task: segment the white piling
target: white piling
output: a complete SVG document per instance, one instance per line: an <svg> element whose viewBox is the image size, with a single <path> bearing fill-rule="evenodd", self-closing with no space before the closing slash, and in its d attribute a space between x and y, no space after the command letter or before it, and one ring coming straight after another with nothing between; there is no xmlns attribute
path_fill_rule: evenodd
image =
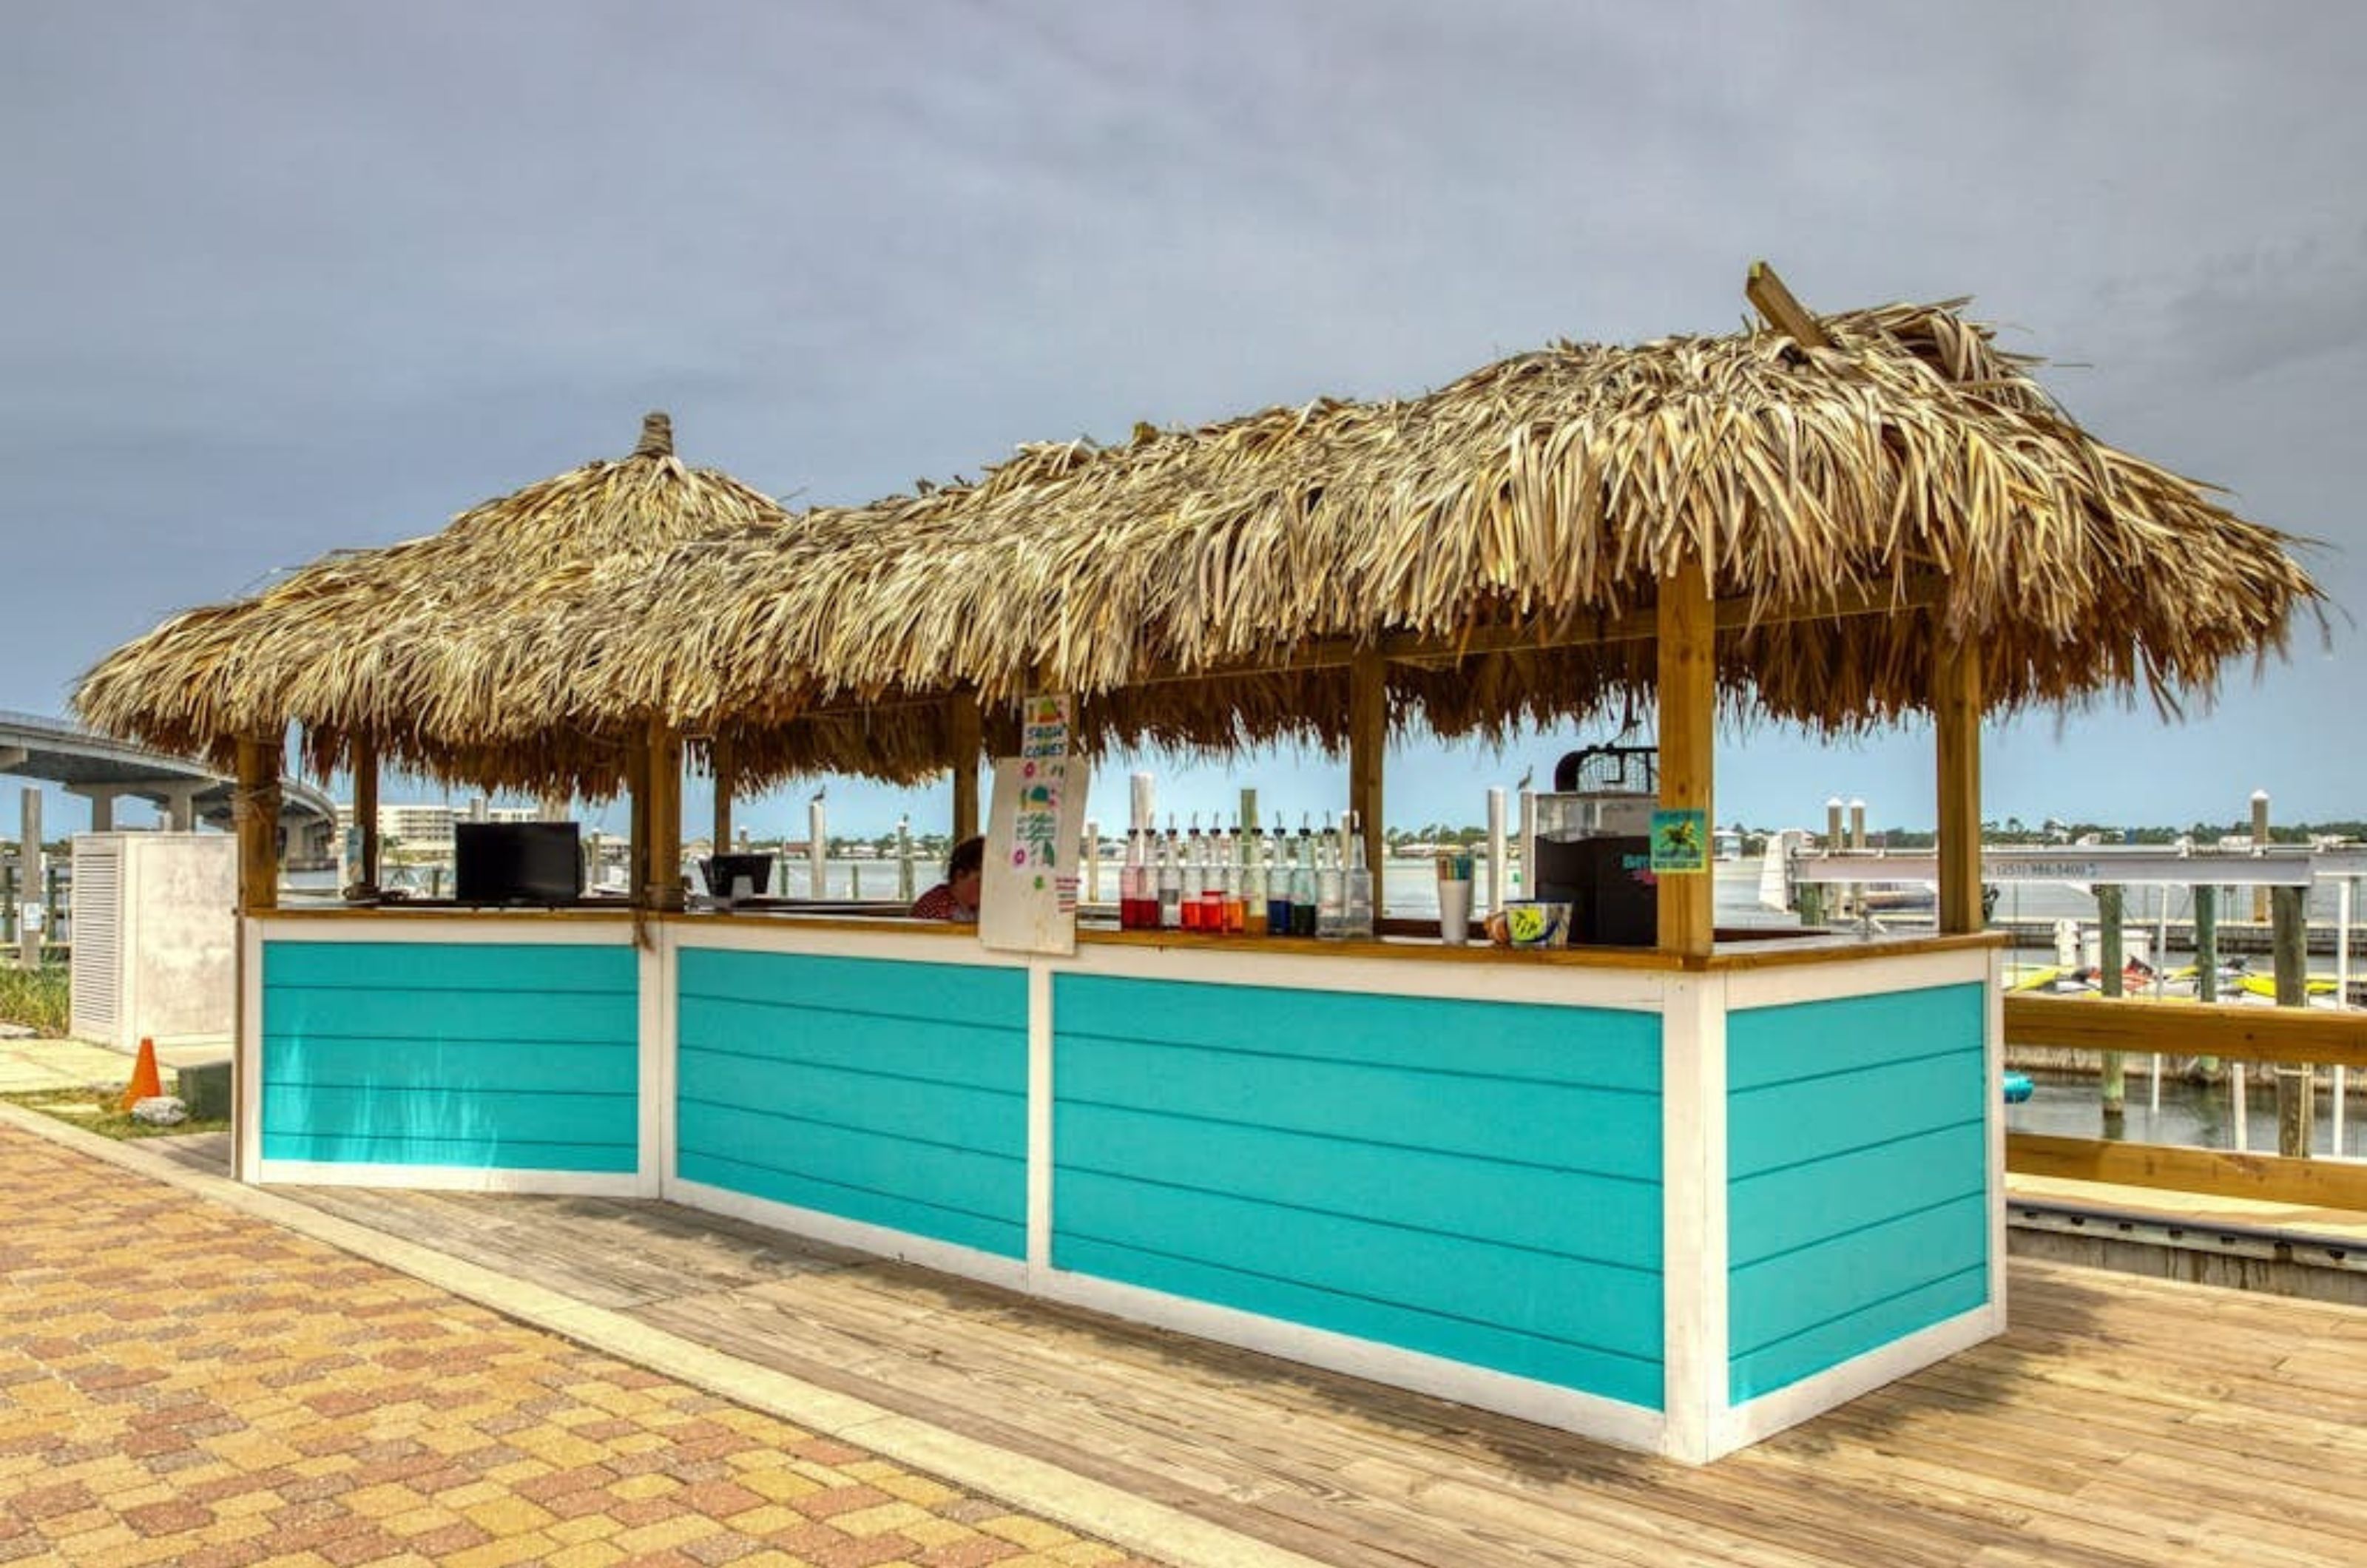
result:
<svg viewBox="0 0 2367 1568"><path fill-rule="evenodd" d="M1486 897L1480 907L1482 913L1489 913L1501 908L1504 901L1507 847L1507 794L1501 786L1495 786L1487 791L1487 855L1488 875Z"/></svg>
<svg viewBox="0 0 2367 1568"><path fill-rule="evenodd" d="M826 808L822 798L818 795L809 802L809 856L810 878L810 896L818 901L826 896L827 830L826 824Z"/></svg>
<svg viewBox="0 0 2367 1568"><path fill-rule="evenodd" d="M1100 879L1101 875L1100 837L1097 818L1087 818L1083 825L1082 856L1084 870L1084 902L1098 903L1101 897Z"/></svg>
<svg viewBox="0 0 2367 1568"><path fill-rule="evenodd" d="M900 901L909 906L916 897L913 856L908 817L900 817L896 831L896 851L899 871L899 897Z"/></svg>
<svg viewBox="0 0 2367 1568"><path fill-rule="evenodd" d="M1518 815L1518 839L1521 864L1520 887L1523 896L1531 894L1535 885L1535 791L1523 788L1520 794ZM1508 888L1512 886L1508 878L1504 886Z"/></svg>
<svg viewBox="0 0 2367 1568"><path fill-rule="evenodd" d="M2336 973L2336 1006L2339 1010L2350 1008L2350 938L2354 883L2347 875L2339 881L2337 890ZM2338 1065L2332 1069L2331 1153L2339 1156L2344 1152L2348 1085L2346 1066Z"/></svg>

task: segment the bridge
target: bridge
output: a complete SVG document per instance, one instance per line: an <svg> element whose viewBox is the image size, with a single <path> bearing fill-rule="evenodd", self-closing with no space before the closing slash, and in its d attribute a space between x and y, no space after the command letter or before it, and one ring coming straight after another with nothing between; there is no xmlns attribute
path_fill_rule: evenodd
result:
<svg viewBox="0 0 2367 1568"><path fill-rule="evenodd" d="M64 720L0 709L0 773L57 784L91 803L92 831L112 831L115 802L127 797L146 801L161 810L173 829L191 830L199 826L230 829L234 781L197 761L149 750L108 737ZM292 864L334 863L337 849L335 807L323 791L292 779L282 780L281 816L286 860Z"/></svg>

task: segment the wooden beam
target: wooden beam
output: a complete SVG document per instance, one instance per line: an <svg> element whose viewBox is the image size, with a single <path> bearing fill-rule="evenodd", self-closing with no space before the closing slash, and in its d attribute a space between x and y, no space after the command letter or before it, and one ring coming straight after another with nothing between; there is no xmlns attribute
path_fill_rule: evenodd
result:
<svg viewBox="0 0 2367 1568"><path fill-rule="evenodd" d="M713 782L712 853L722 854L731 852L734 766L730 741L720 735L709 738L708 746Z"/></svg>
<svg viewBox="0 0 2367 1568"><path fill-rule="evenodd" d="M1384 841L1384 756L1387 739L1387 659L1377 648L1358 651L1351 666L1349 724L1349 797L1364 839L1364 852L1378 905L1387 856Z"/></svg>
<svg viewBox="0 0 2367 1568"><path fill-rule="evenodd" d="M371 897L380 890L381 848L379 821L379 773L377 750L373 741L357 737L349 743L348 764L352 775L354 813L360 838L360 862L353 890L358 897Z"/></svg>
<svg viewBox="0 0 2367 1568"><path fill-rule="evenodd" d="M239 908L245 913L277 908L280 769L284 741L280 736L241 736L236 742L237 782L233 801L233 821L239 842Z"/></svg>
<svg viewBox="0 0 2367 1568"><path fill-rule="evenodd" d="M2192 1194L2256 1200L2346 1211L2367 1210L2367 1167L2346 1162L2232 1153L2225 1151L2026 1134L2008 1134L2006 1140L2006 1169L2021 1175L2169 1190Z"/></svg>
<svg viewBox="0 0 2367 1568"><path fill-rule="evenodd" d="M680 910L685 904L681 873L683 747L680 736L660 722L651 722L649 741L649 883L646 905L654 910Z"/></svg>
<svg viewBox="0 0 2367 1568"><path fill-rule="evenodd" d="M1746 283L1746 296L1769 323L1806 347L1832 347L1832 340L1817 319L1806 310L1765 261L1753 261Z"/></svg>
<svg viewBox="0 0 2367 1568"><path fill-rule="evenodd" d="M980 716L976 694L965 692L949 698L947 716L948 742L952 757L952 838L957 844L980 831L979 767L982 747Z"/></svg>
<svg viewBox="0 0 2367 1568"><path fill-rule="evenodd" d="M1934 660L1932 698L1935 718L1938 783L1937 848L1938 870L1937 928L1941 934L1964 934L1983 929L1980 791L1980 732L1982 704L1978 649L1960 643L1942 644Z"/></svg>
<svg viewBox="0 0 2367 1568"><path fill-rule="evenodd" d="M1713 818L1714 745L1716 701L1715 621L1705 565L1691 556L1674 575L1661 580L1658 607L1659 805L1663 808L1702 811L1704 829ZM1658 885L1658 948L1690 958L1706 958L1714 942L1714 878L1705 865L1698 874L1662 875Z"/></svg>
<svg viewBox="0 0 2367 1568"><path fill-rule="evenodd" d="M2002 998L2002 1022L2007 1043L2146 1054L2215 1056L2242 1061L2294 1062L2367 1068L2367 1010L2235 1007L2148 1000L2009 994Z"/></svg>

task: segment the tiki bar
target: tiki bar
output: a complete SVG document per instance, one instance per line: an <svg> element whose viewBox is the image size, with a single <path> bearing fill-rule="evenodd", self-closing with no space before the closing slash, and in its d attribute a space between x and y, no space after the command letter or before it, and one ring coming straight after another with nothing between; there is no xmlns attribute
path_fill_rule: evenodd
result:
<svg viewBox="0 0 2367 1568"><path fill-rule="evenodd" d="M2273 654L2320 595L2280 536L2079 427L1960 302L1814 315L1754 267L1749 330L1617 347L1557 342L1401 401L1321 400L1198 428L1026 447L978 479L801 513L678 457L660 415L636 449L483 504L422 540L329 556L248 599L179 615L88 671L75 703L96 728L237 770L243 873L235 1145L241 1179L640 1196L734 1216L1701 1463L2001 1331L2006 1313L1998 942L1981 928L1979 734L1984 716L2107 700L2205 701L2229 660ZM1220 759L1303 741L1345 758L1362 868L1378 873L1390 737L1496 742L1528 728L1640 716L1652 730L1653 897L1639 931L1580 929L1564 947L1443 942L1438 924L1380 914L1369 933L1246 937L1079 909L1075 814L1093 762L1143 747ZM1847 737L1902 723L1931 734L1940 879L1934 935L1719 930L1696 845L1712 816L1719 747L1747 748L1750 722ZM986 832L988 884L975 927L790 900L685 897L684 772L713 776L719 851L735 795L806 778L953 779L953 836ZM630 799L630 897L394 901L379 894L373 804L381 769L555 801ZM280 907L271 829L290 738L305 770L354 778L364 871L335 905Z"/></svg>

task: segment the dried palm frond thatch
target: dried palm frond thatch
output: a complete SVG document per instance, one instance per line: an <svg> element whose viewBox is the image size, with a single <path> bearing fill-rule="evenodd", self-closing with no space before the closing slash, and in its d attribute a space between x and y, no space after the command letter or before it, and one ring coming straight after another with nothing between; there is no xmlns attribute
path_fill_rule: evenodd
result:
<svg viewBox="0 0 2367 1568"><path fill-rule="evenodd" d="M343 763L352 740L371 742L385 763L454 782L538 792L559 788L602 797L618 787L623 746L639 738L612 723L549 721L547 714L504 711L569 682L574 671L548 666L549 649L520 637L544 615L582 614L597 569L642 562L684 539L783 524L786 514L775 501L718 471L688 468L674 455L669 418L652 412L631 456L592 463L466 511L437 534L373 550L334 552L242 602L188 611L109 655L80 680L74 708L94 728L232 767L236 737L302 727L306 765L323 773Z"/></svg>
<svg viewBox="0 0 2367 1568"><path fill-rule="evenodd" d="M320 563L246 604L188 614L113 655L85 677L76 705L98 728L221 758L237 732L299 721L318 760L365 736L397 763L485 785L589 789L652 721L724 740L750 788L799 773L844 772L911 781L960 759L950 699L980 701L991 750L1008 700L1032 689L1072 692L1088 750L1152 742L1213 754L1271 739L1342 740L1353 654L1386 654L1391 722L1455 737L1637 707L1653 695L1653 610L1661 579L1698 557L1719 601L1718 681L1730 708L1847 732L1927 709L1935 649L1973 647L1991 712L2144 691L2167 709L2212 694L2225 660L2282 651L2293 615L2322 598L2279 532L2237 518L2207 490L2090 436L1957 301L1830 315L1819 347L1772 329L1614 347L1563 343L1491 365L1422 398L1275 409L1201 429L1027 447L976 481L785 518L768 500L647 448L479 508L434 539Z"/></svg>
<svg viewBox="0 0 2367 1568"><path fill-rule="evenodd" d="M989 704L1040 688L1077 693L1090 745L1163 739L1208 750L1288 734L1337 743L1345 732L1347 658L1359 646L1388 652L1392 716L1451 737L1585 715L1651 698L1651 611L1662 576L1698 555L1720 600L1719 682L1732 707L1844 732L1927 709L1932 650L1945 638L1976 647L1992 712L2144 689L2167 708L2211 693L2227 659L2282 650L2293 613L2321 598L2280 533L2237 518L2203 488L2090 436L1955 301L1824 317L1832 346L1806 348L1774 329L1619 347L1564 344L1491 365L1421 399L1276 409L1199 430L1028 447L979 480L684 543L650 568L617 573L593 618L544 623L557 678L523 706L658 715L685 728L795 729L818 710L885 712L966 689ZM830 765L819 731L789 747L801 765Z"/></svg>

